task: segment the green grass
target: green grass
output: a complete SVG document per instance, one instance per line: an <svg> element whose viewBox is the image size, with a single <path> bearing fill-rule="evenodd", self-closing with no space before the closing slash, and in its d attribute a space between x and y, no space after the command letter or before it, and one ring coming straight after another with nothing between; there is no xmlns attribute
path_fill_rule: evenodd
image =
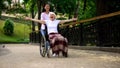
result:
<svg viewBox="0 0 120 68"><path fill-rule="evenodd" d="M30 27L26 24L18 23L14 23L14 34L12 36L8 36L4 34L3 28L4 24L5 21L1 20L0 21L0 42L29 42L29 34L31 31Z"/></svg>

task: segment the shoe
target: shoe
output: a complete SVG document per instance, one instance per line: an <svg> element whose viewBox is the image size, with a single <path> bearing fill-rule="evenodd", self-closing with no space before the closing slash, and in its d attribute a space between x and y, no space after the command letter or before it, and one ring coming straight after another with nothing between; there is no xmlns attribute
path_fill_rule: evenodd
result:
<svg viewBox="0 0 120 68"><path fill-rule="evenodd" d="M57 55L55 53L51 56L55 57Z"/></svg>

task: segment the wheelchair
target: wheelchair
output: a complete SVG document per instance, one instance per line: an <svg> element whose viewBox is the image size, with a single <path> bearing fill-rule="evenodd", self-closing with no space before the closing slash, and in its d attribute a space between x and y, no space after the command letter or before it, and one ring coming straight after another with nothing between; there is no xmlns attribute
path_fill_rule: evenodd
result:
<svg viewBox="0 0 120 68"><path fill-rule="evenodd" d="M40 33L42 34L39 46L40 54L43 58L44 57L47 55L47 57L50 57L50 52L49 54L50 50L50 46L49 42L46 38L46 37L45 33L43 36L42 32Z"/></svg>
<svg viewBox="0 0 120 68"><path fill-rule="evenodd" d="M53 51L51 47L51 44L49 43L51 43L48 38L48 35L44 35L48 33L47 32L46 28L47 29L46 27L45 30L46 33L43 35L44 32L41 32L42 36L41 37L39 48L40 52L40 55L43 57L47 56L48 58L52 57ZM63 58L64 57L68 57L68 49L65 53L64 49L62 52L61 50L62 53ZM59 50L58 53L60 52Z"/></svg>

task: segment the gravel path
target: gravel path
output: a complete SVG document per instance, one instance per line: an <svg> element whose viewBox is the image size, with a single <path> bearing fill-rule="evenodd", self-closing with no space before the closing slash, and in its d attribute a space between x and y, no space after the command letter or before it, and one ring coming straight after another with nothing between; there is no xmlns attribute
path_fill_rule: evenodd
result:
<svg viewBox="0 0 120 68"><path fill-rule="evenodd" d="M0 68L120 68L120 54L116 53L107 52L97 51L81 50L69 49L69 56L68 58L60 57L59 58L57 57L48 58L46 57L44 58L40 56L39 51L39 47L35 45L25 44L5 44L5 48L2 48L2 45L0 45Z"/></svg>

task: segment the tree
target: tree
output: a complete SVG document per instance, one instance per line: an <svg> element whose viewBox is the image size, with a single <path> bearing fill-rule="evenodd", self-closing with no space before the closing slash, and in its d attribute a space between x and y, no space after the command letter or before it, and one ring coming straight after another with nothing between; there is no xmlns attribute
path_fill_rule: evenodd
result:
<svg viewBox="0 0 120 68"><path fill-rule="evenodd" d="M23 3L25 7L25 8L27 11L28 12L29 12L32 18L34 18L37 10L37 0L24 0ZM35 24L32 20L32 31L35 31Z"/></svg>
<svg viewBox="0 0 120 68"><path fill-rule="evenodd" d="M80 3L80 0L78 0L77 3L76 7L74 11L74 16L75 18L78 17L78 14L80 6L79 7Z"/></svg>
<svg viewBox="0 0 120 68"><path fill-rule="evenodd" d="M8 4L10 7L11 9L11 6L12 0L7 0Z"/></svg>
<svg viewBox="0 0 120 68"><path fill-rule="evenodd" d="M30 2L30 10L29 8L31 15L31 17L34 18L35 16L35 11L36 7L35 9L36 5L36 1L38 0L30 0L29 4ZM35 24L33 20L32 23L32 31L35 31Z"/></svg>
<svg viewBox="0 0 120 68"><path fill-rule="evenodd" d="M8 35L12 35L14 32L14 25L12 20L8 19L5 21L5 23L3 29L5 34Z"/></svg>
<svg viewBox="0 0 120 68"><path fill-rule="evenodd" d="M5 0L0 0L0 18L1 16L2 10L4 6L3 1Z"/></svg>
<svg viewBox="0 0 120 68"><path fill-rule="evenodd" d="M24 7L26 10L26 6L29 0L23 0Z"/></svg>
<svg viewBox="0 0 120 68"><path fill-rule="evenodd" d="M51 0L52 4L54 4L55 9L56 11L55 12L63 13L63 14L67 13L69 17L70 19L74 13L74 11L77 6L77 1L79 0L62 0L64 1L58 0Z"/></svg>
<svg viewBox="0 0 120 68"><path fill-rule="evenodd" d="M1 18L2 11L5 10L8 6L9 3L10 5L11 1L12 0L0 0L0 16ZM6 5L7 5L7 6L6 7Z"/></svg>
<svg viewBox="0 0 120 68"><path fill-rule="evenodd" d="M85 12L87 0L84 0L83 12L84 10ZM84 12L83 13L84 15Z"/></svg>
<svg viewBox="0 0 120 68"><path fill-rule="evenodd" d="M80 20L82 19L86 19L91 18L95 16L96 16L96 1L94 0L80 0L80 5L79 3L80 9L79 7L79 12L78 16Z"/></svg>

